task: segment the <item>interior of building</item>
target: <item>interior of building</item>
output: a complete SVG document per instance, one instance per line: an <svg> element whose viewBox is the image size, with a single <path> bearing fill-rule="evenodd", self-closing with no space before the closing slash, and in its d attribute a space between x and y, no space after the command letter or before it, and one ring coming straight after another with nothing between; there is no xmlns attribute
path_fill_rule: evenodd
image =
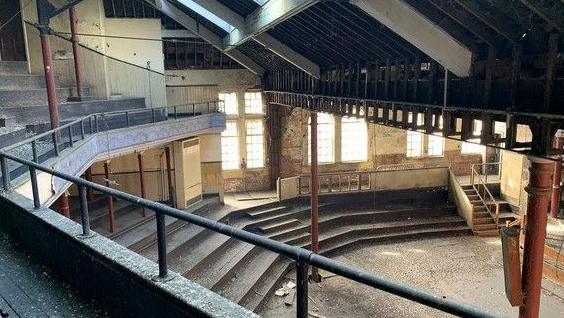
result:
<svg viewBox="0 0 564 318"><path fill-rule="evenodd" d="M564 198L561 191L564 135L564 1L555 0L0 0L0 317L408 317L561 317L564 310Z"/></svg>

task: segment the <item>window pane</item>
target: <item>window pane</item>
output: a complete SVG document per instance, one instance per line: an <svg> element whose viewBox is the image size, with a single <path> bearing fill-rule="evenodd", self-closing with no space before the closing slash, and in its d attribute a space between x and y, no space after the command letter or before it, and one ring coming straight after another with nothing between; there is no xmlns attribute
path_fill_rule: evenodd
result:
<svg viewBox="0 0 564 318"><path fill-rule="evenodd" d="M247 168L259 168L264 167L264 147L263 124L263 120L252 120L246 122L246 139L247 161Z"/></svg>
<svg viewBox="0 0 564 318"><path fill-rule="evenodd" d="M342 118L341 139L341 159L343 162L348 161L367 161L367 127L366 123L363 119L349 118Z"/></svg>
<svg viewBox="0 0 564 318"><path fill-rule="evenodd" d="M480 139L469 139L468 142L462 142L461 151L461 153L470 154L477 153L475 154L480 154L485 150L485 146L478 144L480 143Z"/></svg>
<svg viewBox="0 0 564 318"><path fill-rule="evenodd" d="M431 156L443 156L444 148L444 138L443 138L438 134L436 135L429 135L428 138L428 155Z"/></svg>
<svg viewBox="0 0 564 318"><path fill-rule="evenodd" d="M238 147L237 126L236 122L227 122L225 131L222 132L221 136L222 164L222 168L227 170L232 169L239 169L239 154Z"/></svg>
<svg viewBox="0 0 564 318"><path fill-rule="evenodd" d="M247 92L244 94L245 100L245 113L250 114L263 114L264 112L262 100L262 93L260 92Z"/></svg>
<svg viewBox="0 0 564 318"><path fill-rule="evenodd" d="M407 131L407 149L406 156L409 157L421 157L422 155L422 143L423 137L422 133L415 131Z"/></svg>
<svg viewBox="0 0 564 318"><path fill-rule="evenodd" d="M223 107L220 103L220 111L226 113L224 114L233 115L237 115L238 113L237 101L236 94L234 93L220 93L219 96L219 100L224 100Z"/></svg>
<svg viewBox="0 0 564 318"><path fill-rule="evenodd" d="M318 152L318 163L330 163L334 162L334 142L335 144L334 120L332 116L328 114L322 114L317 114L318 118L317 132ZM311 145L311 120L308 123L308 145ZM311 162L311 147L308 146L308 154L309 162Z"/></svg>

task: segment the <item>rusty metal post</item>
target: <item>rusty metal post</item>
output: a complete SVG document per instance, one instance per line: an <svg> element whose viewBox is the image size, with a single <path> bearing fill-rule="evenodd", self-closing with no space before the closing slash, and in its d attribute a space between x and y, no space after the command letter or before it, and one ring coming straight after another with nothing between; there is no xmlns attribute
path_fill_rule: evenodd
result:
<svg viewBox="0 0 564 318"><path fill-rule="evenodd" d="M58 201L58 205L59 213L68 218L70 218L70 212L68 195L66 191L59 197Z"/></svg>
<svg viewBox="0 0 564 318"><path fill-rule="evenodd" d="M146 197L146 191L144 181L144 170L143 166L142 157L143 153L139 151L138 156L139 178L140 178L140 187L141 197L145 199ZM146 217L146 209L144 206L142 210L143 212L143 217Z"/></svg>
<svg viewBox="0 0 564 318"><path fill-rule="evenodd" d="M168 185L169 193L169 197L170 203L172 207L176 207L175 192L174 183L173 185L172 171L171 158L170 147L165 147L165 152L167 171Z"/></svg>
<svg viewBox="0 0 564 318"><path fill-rule="evenodd" d="M71 35L71 39L73 51L74 65L77 94L78 99L81 99L82 95L82 76L80 66L80 60L79 43L77 33L77 21L75 5L69 8L69 14Z"/></svg>
<svg viewBox="0 0 564 318"><path fill-rule="evenodd" d="M319 189L318 166L317 125L317 112L311 112L311 140L310 144L311 148L311 187L310 185L311 193L311 252L318 253L319 249L318 234L318 198ZM321 279L317 267L312 267L311 278L318 283Z"/></svg>
<svg viewBox="0 0 564 318"><path fill-rule="evenodd" d="M52 58L52 53L50 39L50 32L48 27L40 27L40 35L42 50L44 69L47 93L48 102L50 118L51 128L54 129L59 127L59 116L57 100L56 84L55 79L55 75ZM60 139L60 134L56 134L56 139Z"/></svg>
<svg viewBox="0 0 564 318"><path fill-rule="evenodd" d="M560 182L561 184L562 166L562 157L559 157L554 164L553 182L552 187L551 201L550 214L552 218L557 218L559 212L561 200L561 189ZM559 130L556 134L554 140L554 148L560 150L564 149L564 130Z"/></svg>
<svg viewBox="0 0 564 318"><path fill-rule="evenodd" d="M109 224L110 232L113 233L115 229L115 219L113 203L113 197L110 195L108 195L106 200L107 200L108 211L109 215ZM105 161L104 164L105 184L107 187L111 187L110 180L110 170L109 161Z"/></svg>
<svg viewBox="0 0 564 318"><path fill-rule="evenodd" d="M92 182L93 180L92 173L92 169L90 166L85 172L85 176L86 180ZM93 192L93 190L89 188L87 188L87 197L89 201L92 201L94 197Z"/></svg>
<svg viewBox="0 0 564 318"><path fill-rule="evenodd" d="M528 196L527 212L525 226L525 237L523 257L522 276L522 281L524 300L519 312L519 318L537 318L539 314L542 274L547 221L547 215L552 182L551 177L553 173L553 162L549 160L532 157L528 157L531 163L530 170L529 184L526 188Z"/></svg>

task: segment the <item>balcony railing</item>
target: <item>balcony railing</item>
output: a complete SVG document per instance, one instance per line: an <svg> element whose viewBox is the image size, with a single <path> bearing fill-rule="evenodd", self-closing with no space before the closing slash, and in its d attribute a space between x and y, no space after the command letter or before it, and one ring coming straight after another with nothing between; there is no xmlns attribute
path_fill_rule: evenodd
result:
<svg viewBox="0 0 564 318"><path fill-rule="evenodd" d="M486 163L482 164L473 164L471 167L470 183L477 194L482 204L483 204L490 215L494 220L496 225L499 226L500 209L500 205L493 195L488 187L488 173L481 174L480 171L481 170L488 167L495 166L500 167L500 163Z"/></svg>

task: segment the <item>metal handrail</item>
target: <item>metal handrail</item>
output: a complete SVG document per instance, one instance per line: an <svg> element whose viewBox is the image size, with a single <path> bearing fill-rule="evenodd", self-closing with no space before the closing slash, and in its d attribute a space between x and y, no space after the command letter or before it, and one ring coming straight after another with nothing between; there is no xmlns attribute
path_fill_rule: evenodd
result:
<svg viewBox="0 0 564 318"><path fill-rule="evenodd" d="M499 226L500 209L500 205L490 191L487 186L487 173L485 179L477 172L476 167L481 166L481 167L489 165L498 165L501 163L484 163L482 164L475 164L471 165L470 183L490 215L494 220L496 225ZM495 205L495 211L492 211L490 205ZM486 201L486 196L489 197L490 201ZM483 188L483 193L480 193L480 188Z"/></svg>
<svg viewBox="0 0 564 318"><path fill-rule="evenodd" d="M324 193L335 193L367 190L372 190L372 183L373 179L370 177L373 175L377 176L378 174L393 171L405 171L424 170L445 168L446 169L450 169L450 163L447 162L445 166L421 167L416 167L393 170L381 170L379 169L397 166L399 169L400 165L387 165L379 166L375 169L367 170L341 171L321 173L317 176L320 181L320 185L322 184L321 179L328 179L328 190ZM306 174L282 179L298 178L298 195L306 195L310 193L310 190L302 191L302 179L305 179L311 181L311 175ZM353 181L351 177L358 176L357 182L358 181L356 188L350 188ZM333 178L337 176L338 186L338 190L333 190ZM347 187L343 190L341 179L345 179ZM367 187L362 187L362 180L368 180ZM321 193L321 186L320 191Z"/></svg>
<svg viewBox="0 0 564 318"><path fill-rule="evenodd" d="M11 191L12 187L10 181L7 161L12 160L28 167L31 181L34 208L38 210L41 206L37 178L37 170L68 181L77 185L80 199L80 206L82 230L81 239L87 239L95 234L91 233L86 190L88 188L154 211L156 215L157 241L159 273L158 277L165 283L169 276L166 259L166 241L165 216L169 216L242 241L268 250L290 258L295 261L296 268L297 296L297 317L308 317L308 296L307 283L309 266L314 266L355 281L448 313L464 317L496 317L498 316L483 309L422 290L405 284L325 257L299 247L293 246L215 221L159 203L104 186L42 166L34 162L16 157L0 151L0 170L2 174L4 191Z"/></svg>
<svg viewBox="0 0 564 318"><path fill-rule="evenodd" d="M46 137L51 135L51 141L53 144L53 149L55 156L59 156L59 145L61 142L61 133L66 130L68 131L69 144L71 148L76 140L84 140L87 134L85 131L86 121L89 125L88 130L90 134L100 132L99 119L108 117L125 116L126 123L125 127L130 127L130 114L147 112L151 113L151 123L157 122L156 114L160 112L164 119L158 121L167 121L172 114L175 120L179 118L179 113L184 107L186 111L180 114L191 113L193 117L197 114L196 109L197 105L207 105L207 109L208 113L215 113L219 111L220 105L224 101L218 100L208 101L178 105L148 108L140 108L107 112L94 113L80 118L56 128L33 136L17 143L1 148L5 152L13 150L27 144L31 144L34 162L38 163L39 160L37 152L37 142ZM80 137L75 140L73 137L73 129L80 128Z"/></svg>

